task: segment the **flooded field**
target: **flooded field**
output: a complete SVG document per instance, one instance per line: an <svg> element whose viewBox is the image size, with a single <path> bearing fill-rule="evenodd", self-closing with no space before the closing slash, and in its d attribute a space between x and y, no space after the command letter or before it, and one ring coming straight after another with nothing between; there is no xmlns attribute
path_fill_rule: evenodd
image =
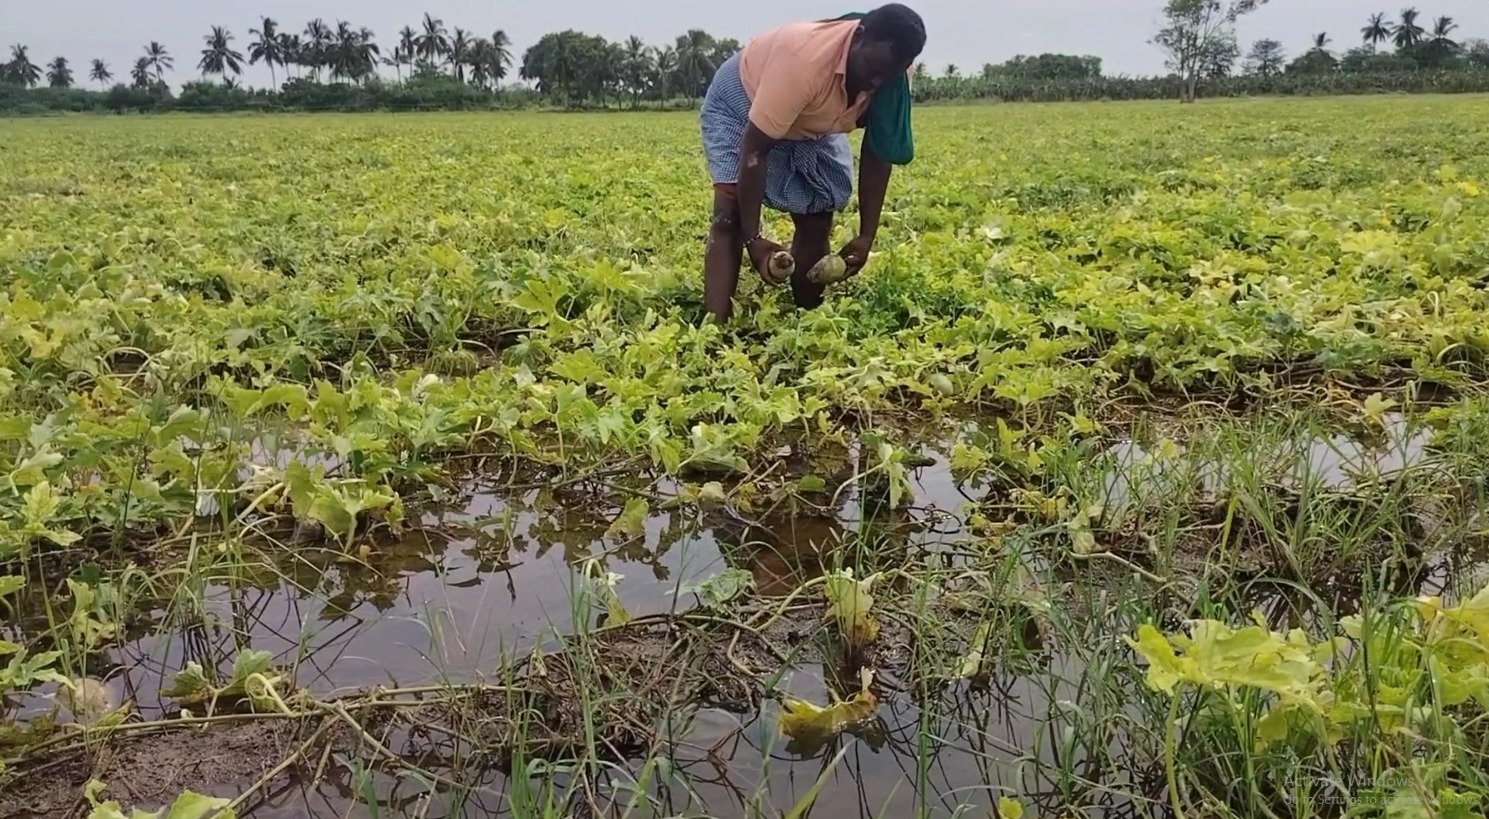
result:
<svg viewBox="0 0 1489 819"><path fill-rule="evenodd" d="M1489 101L1466 97L931 109L923 118L927 152L895 179L871 265L810 313L751 278L728 325L703 322L698 258L709 221L694 118L671 114L82 118L0 124L0 652L0 817L113 819L176 805L188 816L245 817L1103 816L1437 816L1489 802L1489 583L1482 512L1489 487L1489 244Z"/></svg>
<svg viewBox="0 0 1489 819"><path fill-rule="evenodd" d="M595 813L749 816L810 801L822 816L957 815L995 810L1000 796L1015 792L1032 806L1084 803L1090 816L1149 816L1158 782L1142 740L1148 715L1134 704L1092 698L1093 690L1118 688L1106 617L1183 608L1189 588L1206 582L1207 567L1181 538L1165 545L1179 576L1163 578L1118 556L1110 567L1059 565L1029 543L1011 547L990 565L974 517L992 504L986 481L959 481L950 466L955 441L920 449L903 508L889 508L871 481L850 481L819 505L797 498L749 517L729 504L684 504L644 517L633 534L612 529L627 492L677 500L687 489L669 481L642 486L620 474L546 481L541 489L468 479L397 537L377 536L356 557L283 531L292 548L246 545L235 560L217 561L208 548L199 587L174 599L142 600L124 637L89 674L102 682L109 704L128 702L146 723L180 716L180 703L165 695L177 671L193 662L227 680L245 649L263 651L316 701L361 705L381 691L402 703L361 737L341 726L318 739L289 721L220 726L188 740L177 732L131 739L113 777L148 802L184 788L231 797L271 763L292 762L245 805L257 816L522 816L527 808L514 802L511 750L481 730L489 719L480 701L532 674L529 657L585 655L600 673L594 698L654 697L662 709L636 709L644 742L635 742L579 771L528 759L555 787L582 786ZM1176 443L1120 437L1087 461L1111 521L1157 507L1152 498L1198 478L1197 497L1230 495L1261 452L1275 453L1274 473L1322 495L1368 496L1380 483L1443 468L1424 433L1393 415L1375 440L1278 427L1227 465L1219 449L1155 454ZM918 597L909 588L872 657L843 646L801 589L844 567L865 574L917 567L948 583ZM865 660L878 667L876 715L835 738L802 743L779 735L780 695L821 703L852 696ZM1264 555L1243 558L1253 586L1235 591L1280 623L1321 613L1293 592ZM1442 594L1463 561L1476 568L1461 520L1438 517L1447 550L1419 557L1410 583L1421 594ZM20 787L25 803L13 815L65 815L83 779ZM739 633L712 627L726 601L775 621L760 632L771 646L739 646ZM974 606L946 609L934 598L979 584L1006 609L990 620ZM658 627L609 625L593 579L602 565L627 616ZM1008 641L965 675L946 673L989 637L993 622ZM641 669L624 691L604 691L604 668ZM679 632L692 617L708 645L679 649ZM40 690L21 706L38 715L56 698L57 688ZM688 677L701 671L731 675L731 685L704 685ZM140 776L137 766L172 769L171 777ZM940 616L944 634L929 634L924 622ZM842 455L862 471L861 446ZM1467 507L1419 513L1455 516Z"/></svg>

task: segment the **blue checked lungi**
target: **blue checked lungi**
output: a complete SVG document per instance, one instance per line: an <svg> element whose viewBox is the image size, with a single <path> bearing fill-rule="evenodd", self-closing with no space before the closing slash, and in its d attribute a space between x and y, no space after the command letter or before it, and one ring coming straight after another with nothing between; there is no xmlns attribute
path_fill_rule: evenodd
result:
<svg viewBox="0 0 1489 819"><path fill-rule="evenodd" d="M812 214L844 210L849 203L853 185L853 154L848 138L843 134L833 134L815 139L785 140L776 144L768 154L764 197L766 205L774 209L796 214ZM740 76L740 57L737 53L720 66L705 96L701 116L702 139L712 180L716 184L737 182L741 146L748 119L751 104Z"/></svg>

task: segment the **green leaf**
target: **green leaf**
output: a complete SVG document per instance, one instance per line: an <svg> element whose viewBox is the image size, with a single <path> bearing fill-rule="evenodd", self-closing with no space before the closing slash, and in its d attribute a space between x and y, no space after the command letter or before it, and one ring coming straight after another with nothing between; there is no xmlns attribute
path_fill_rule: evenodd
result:
<svg viewBox="0 0 1489 819"><path fill-rule="evenodd" d="M732 567L704 581L691 591L697 595L703 608L713 610L719 610L754 586L754 576L747 571Z"/></svg>
<svg viewBox="0 0 1489 819"><path fill-rule="evenodd" d="M26 583L25 579L21 577L12 575L0 576L0 597L7 596L16 592L25 587Z"/></svg>
<svg viewBox="0 0 1489 819"><path fill-rule="evenodd" d="M135 809L127 816L117 801L93 802L94 808L88 815L88 819L236 819L235 811L225 809L231 803L232 799L206 796L188 790L182 793L170 807L151 812ZM102 787L95 787L90 784L89 800L96 799Z"/></svg>
<svg viewBox="0 0 1489 819"><path fill-rule="evenodd" d="M635 537L645 533L645 523L649 513L649 505L646 499L637 497L628 500L622 512L612 523L607 531L607 536L618 536Z"/></svg>
<svg viewBox="0 0 1489 819"><path fill-rule="evenodd" d="M161 695L188 704L193 704L209 700L213 695L213 688L201 665L195 661L189 661L185 667L174 675L171 685L161 690Z"/></svg>
<svg viewBox="0 0 1489 819"><path fill-rule="evenodd" d="M230 684L235 687L239 687L243 685L250 675L267 673L272 667L273 656L269 651L248 649L240 652L235 661L233 674Z"/></svg>

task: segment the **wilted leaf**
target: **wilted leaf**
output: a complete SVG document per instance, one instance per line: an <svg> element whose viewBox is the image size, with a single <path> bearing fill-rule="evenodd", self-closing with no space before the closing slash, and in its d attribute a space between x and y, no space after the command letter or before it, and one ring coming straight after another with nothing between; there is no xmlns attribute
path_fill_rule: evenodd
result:
<svg viewBox="0 0 1489 819"><path fill-rule="evenodd" d="M57 700L71 711L76 721L85 725L90 725L99 721L119 704L105 683L91 677L81 677L71 679L61 686L57 693Z"/></svg>
<svg viewBox="0 0 1489 819"><path fill-rule="evenodd" d="M873 613L874 598L871 593L873 585L878 581L880 575L873 575L861 581L855 580L852 568L828 575L825 582L825 595L829 605L827 617L836 621L841 635L852 646L863 646L873 642L878 636L880 625Z"/></svg>
<svg viewBox="0 0 1489 819"><path fill-rule="evenodd" d="M785 735L796 740L829 740L848 728L866 721L874 715L877 709L877 699L870 689L872 673L864 669L861 678L861 690L850 700L832 703L826 707L821 707L805 701L789 698L784 699L780 728Z"/></svg>

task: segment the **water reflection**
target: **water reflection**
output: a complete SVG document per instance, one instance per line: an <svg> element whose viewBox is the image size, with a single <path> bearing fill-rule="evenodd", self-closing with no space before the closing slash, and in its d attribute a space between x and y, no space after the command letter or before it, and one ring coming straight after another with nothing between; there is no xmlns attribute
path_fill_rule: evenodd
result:
<svg viewBox="0 0 1489 819"><path fill-rule="evenodd" d="M108 683L152 719L172 710L157 692L187 661L226 671L244 647L268 650L305 686L322 695L364 686L487 681L508 661L571 632L593 613L575 609L578 565L594 558L622 577L618 594L634 616L692 608L688 589L732 566L750 573L760 594L780 597L832 568L851 567L863 574L904 565L960 542L963 507L980 496L954 481L945 456L935 452L936 464L915 473L913 505L892 510L871 492L844 491L833 508L791 503L755 513L729 508L701 512L691 506L655 511L635 537L608 532L619 510L601 495L575 487L512 492L472 483L446 510L427 515L401 537L381 537L355 558L329 548L300 548L287 559L216 569L198 601L183 593L156 606L127 643L109 653ZM821 816L945 815L991 811L1001 794L1052 805L1087 804L1093 816L1145 815L1152 806L1133 802L1130 794L1156 792L1150 771L1111 769L1109 760L1124 758L1132 714L1093 712L1090 694L1109 670L1084 664L1082 649L1111 640L1112 625L1096 618L1063 654L1041 655L1036 673L1000 656L989 680L928 688L906 680L884 679L877 721L821 747L794 746L780 738L775 704L745 715L709 708L673 715L669 767L646 791L666 812L744 816L792 806L824 778L815 813ZM484 763L450 772L472 785L468 793L432 793L428 782L334 766L320 784L292 783L273 794L254 816L510 816L508 785L498 768ZM857 665L810 636L779 688L816 703L851 696L858 686ZM1135 443L1112 450L1102 480L1111 499L1131 491L1127 476L1151 461ZM1331 475L1362 459L1336 440L1337 458L1321 457L1312 469ZM424 765L468 759L471 749L435 746ZM613 798L626 805L625 772L607 772ZM1417 444L1408 444L1398 464L1406 466Z"/></svg>

